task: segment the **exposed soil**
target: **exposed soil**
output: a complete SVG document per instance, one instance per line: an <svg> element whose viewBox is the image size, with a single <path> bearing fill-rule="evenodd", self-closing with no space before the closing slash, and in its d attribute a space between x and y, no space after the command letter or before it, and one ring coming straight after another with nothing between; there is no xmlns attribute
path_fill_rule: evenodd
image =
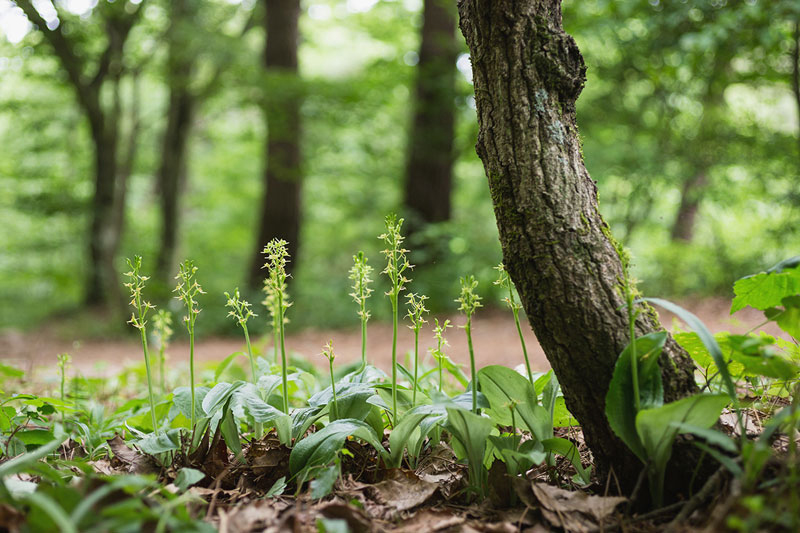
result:
<svg viewBox="0 0 800 533"><path fill-rule="evenodd" d="M56 354L63 352L71 353L74 367L85 375L109 375L128 363L139 362L142 356L140 344L136 338L124 340L101 340L76 337L70 338L46 332L24 334L13 331L0 332L0 360L29 371L35 369L46 374L56 372ZM498 310L480 310L473 319L473 338L477 365L500 364L512 367L524 363L517 332L510 312ZM321 349L328 340L333 340L338 365L360 359L361 342L360 330L308 329L289 335L286 340L287 349L311 361L322 362ZM682 302L683 306L696 314L714 332L725 330L742 333L763 322L763 315L758 311L747 308L730 317L728 302L721 298ZM370 323L368 334L368 357L370 362L386 370L390 370L392 333L391 323ZM200 337L196 344L196 358L200 361L217 361L234 352L243 350L242 338ZM466 338L463 330L455 327L448 329L447 338L450 345L447 354L468 371L469 363ZM523 319L523 330L532 367L539 371L547 370L549 365L527 322ZM402 362L404 355L413 349L413 332L402 324L398 333L398 356ZM172 365L188 359L188 342L180 341L171 345L168 351ZM433 345L433 327L430 323L420 334L420 356L430 358L426 350ZM662 321L670 330L680 326L671 314L662 312ZM255 341L257 348L270 353L271 335ZM455 326L465 322L461 315L447 316ZM764 328L769 334L778 334L778 329L770 326Z"/></svg>

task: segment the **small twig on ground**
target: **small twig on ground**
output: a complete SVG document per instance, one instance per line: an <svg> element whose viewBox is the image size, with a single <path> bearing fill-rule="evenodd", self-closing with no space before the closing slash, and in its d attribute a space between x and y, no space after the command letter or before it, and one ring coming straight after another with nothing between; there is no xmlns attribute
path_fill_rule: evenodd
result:
<svg viewBox="0 0 800 533"><path fill-rule="evenodd" d="M679 514L670 522L664 533L672 533L678 531L686 519L706 500L722 481L723 478L727 471L724 466L720 466L718 470L710 477L703 486L693 497L685 502L683 507Z"/></svg>
<svg viewBox="0 0 800 533"><path fill-rule="evenodd" d="M232 465L228 465L219 475L215 480L214 485L214 490L209 506L206 516L206 520L209 520L213 515L214 509L215 511L216 501L219 493L222 480L232 471L233 467Z"/></svg>

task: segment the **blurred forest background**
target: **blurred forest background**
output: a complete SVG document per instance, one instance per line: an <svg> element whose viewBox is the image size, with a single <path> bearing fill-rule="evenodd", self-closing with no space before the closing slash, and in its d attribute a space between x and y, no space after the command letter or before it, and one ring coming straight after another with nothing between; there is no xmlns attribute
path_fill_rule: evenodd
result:
<svg viewBox="0 0 800 533"><path fill-rule="evenodd" d="M501 255L486 179L474 149L477 132L469 58L456 21L455 1L427 0L0 0L0 328L32 329L53 319L97 334L124 329L125 300L121 285L126 256L142 254L154 302L168 302L179 260L193 258L206 295L201 301L203 330L224 333L237 327L225 317L223 291L239 286L259 303L259 250L273 235L286 238L294 246L291 327L356 325L347 275L354 253L363 249L380 276L383 216L392 211L406 217L415 269L413 291L429 294L434 310L454 309L459 276L474 272L488 301L500 299L492 284ZM588 81L577 106L587 168L598 185L601 209L616 238L632 250L636 273L646 294L674 298L728 295L733 281L797 253L800 242L800 4L794 0L564 0L564 25L577 41L588 65ZM377 298L370 306L378 319L390 312ZM264 309L256 322L267 328Z"/></svg>

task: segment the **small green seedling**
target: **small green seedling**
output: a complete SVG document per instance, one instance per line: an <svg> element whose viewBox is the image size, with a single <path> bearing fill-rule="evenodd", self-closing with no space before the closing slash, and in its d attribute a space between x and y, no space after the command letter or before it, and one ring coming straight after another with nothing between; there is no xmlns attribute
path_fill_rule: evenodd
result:
<svg viewBox="0 0 800 533"><path fill-rule="evenodd" d="M166 373L166 350L173 334L172 325L172 314L167 310L159 309L153 320L153 324L154 328L153 335L158 343L159 351L159 367L160 387L163 395L167 392Z"/></svg>
<svg viewBox="0 0 800 533"><path fill-rule="evenodd" d="M516 301L514 294L514 286L503 263L499 263L495 268L499 274L498 279L493 283L507 290L509 294L503 300L511 310L513 314L515 323L521 344L529 381L534 384L533 374L532 373L527 350L519 319L519 312L522 308L522 305Z"/></svg>
<svg viewBox="0 0 800 533"><path fill-rule="evenodd" d="M57 355L58 359L58 363L60 378L60 398L63 404L66 402L66 395L65 391L66 381L66 372L71 362L71 356L67 353L61 353ZM64 411L62 408L62 425L64 422Z"/></svg>
<svg viewBox="0 0 800 533"><path fill-rule="evenodd" d="M147 325L146 317L149 311L156 308L147 301L143 300L142 292L149 277L140 274L142 262L141 256L136 255L133 260L127 259L129 270L125 275L130 280L123 285L130 290L131 298L130 304L134 309L129 323L139 330L145 362L149 401L151 410L151 416L153 429L156 430L158 426L156 420L155 404L153 394L150 358L147 344L146 323Z"/></svg>
<svg viewBox="0 0 800 533"><path fill-rule="evenodd" d="M226 307L231 308L227 316L233 318L242 328L246 342L247 351L249 358L253 383L256 384L258 379L251 343L247 326L247 322L249 318L257 316L252 312L250 303L241 299L239 290L237 286L232 297L227 291L224 294L227 300Z"/></svg>
<svg viewBox="0 0 800 533"><path fill-rule="evenodd" d="M416 396L418 384L419 350L419 333L423 325L428 322L422 316L429 312L424 303L428 296L411 293L406 296L407 300L408 310L407 316L411 322L409 328L413 330L415 338L414 349L414 367L412 399L412 406L416 404Z"/></svg>
<svg viewBox="0 0 800 533"><path fill-rule="evenodd" d="M444 335L447 328L452 327L449 320L446 319L443 324L440 325L438 318L435 318L435 322L434 335L437 343L436 347L430 350L431 353L437 361L438 373L438 388L439 392L442 392L443 386L443 367L446 356L444 351L444 347L449 345Z"/></svg>
<svg viewBox="0 0 800 533"><path fill-rule="evenodd" d="M471 331L472 317L476 309L483 306L480 302L481 297L474 292L477 287L478 282L472 274L468 276L460 278L461 288L461 293L459 298L454 301L460 303L459 310L463 312L466 316L466 324L462 326L466 333L467 337L470 360L472 381L472 412L476 415L478 411L477 406L478 376L476 369Z"/></svg>
<svg viewBox="0 0 800 533"><path fill-rule="evenodd" d="M406 254L410 251L401 247L405 237L400 233L404 219L398 219L394 213L385 217L386 232L380 235L379 239L383 240L387 247L382 253L387 257L387 267L381 272L389 277L391 284L391 288L386 294L391 300L393 319L392 362L392 409L393 423L397 423L398 414L397 407L397 344L398 322L398 302L400 293L411 280L405 276L405 272L414 267L409 263Z"/></svg>
<svg viewBox="0 0 800 533"><path fill-rule="evenodd" d="M370 317L370 313L366 309L366 301L373 291L369 286L372 281L371 276L373 268L367 264L368 260L361 250L358 254L353 256L354 264L350 271L349 279L353 280L353 292L349 294L359 306L358 315L361 321L361 349L362 363L359 371L365 371L367 364L366 352L367 332L367 323Z"/></svg>
<svg viewBox="0 0 800 533"><path fill-rule="evenodd" d="M189 334L190 346L190 378L191 400L191 426L194 431L196 421L195 404L194 342L195 340L195 325L196 319L201 311L195 298L201 294L206 294L196 280L196 273L198 269L191 260L187 260L180 264L179 272L175 279L180 280L173 292L177 293L176 299L179 299L186 306L187 312L183 320Z"/></svg>
<svg viewBox="0 0 800 533"><path fill-rule="evenodd" d="M335 357L332 342L330 339L322 351L322 355L328 360L331 385L332 397L333 397L332 410L333 419L339 419L338 412L337 401L333 365Z"/></svg>
<svg viewBox="0 0 800 533"><path fill-rule="evenodd" d="M288 299L286 283L288 276L286 272L286 265L289 260L289 254L287 249L288 243L282 239L273 239L264 247L263 252L268 259L264 266L268 270L269 274L265 283L268 294L268 302L272 296L274 324L277 332L276 345L280 344L283 396L283 411L288 414L289 410L288 385L287 375L288 369L285 345L284 325L285 321L285 312L291 305Z"/></svg>

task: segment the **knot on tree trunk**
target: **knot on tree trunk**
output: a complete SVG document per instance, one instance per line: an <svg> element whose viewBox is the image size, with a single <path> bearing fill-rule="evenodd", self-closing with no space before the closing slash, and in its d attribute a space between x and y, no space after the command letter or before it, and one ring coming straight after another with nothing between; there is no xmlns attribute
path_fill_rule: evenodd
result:
<svg viewBox="0 0 800 533"><path fill-rule="evenodd" d="M583 88L586 77L586 67L582 56L574 39L560 28L553 28L540 21L534 28L535 34L531 40L532 61L543 84L550 91L559 94L562 103L574 104Z"/></svg>

